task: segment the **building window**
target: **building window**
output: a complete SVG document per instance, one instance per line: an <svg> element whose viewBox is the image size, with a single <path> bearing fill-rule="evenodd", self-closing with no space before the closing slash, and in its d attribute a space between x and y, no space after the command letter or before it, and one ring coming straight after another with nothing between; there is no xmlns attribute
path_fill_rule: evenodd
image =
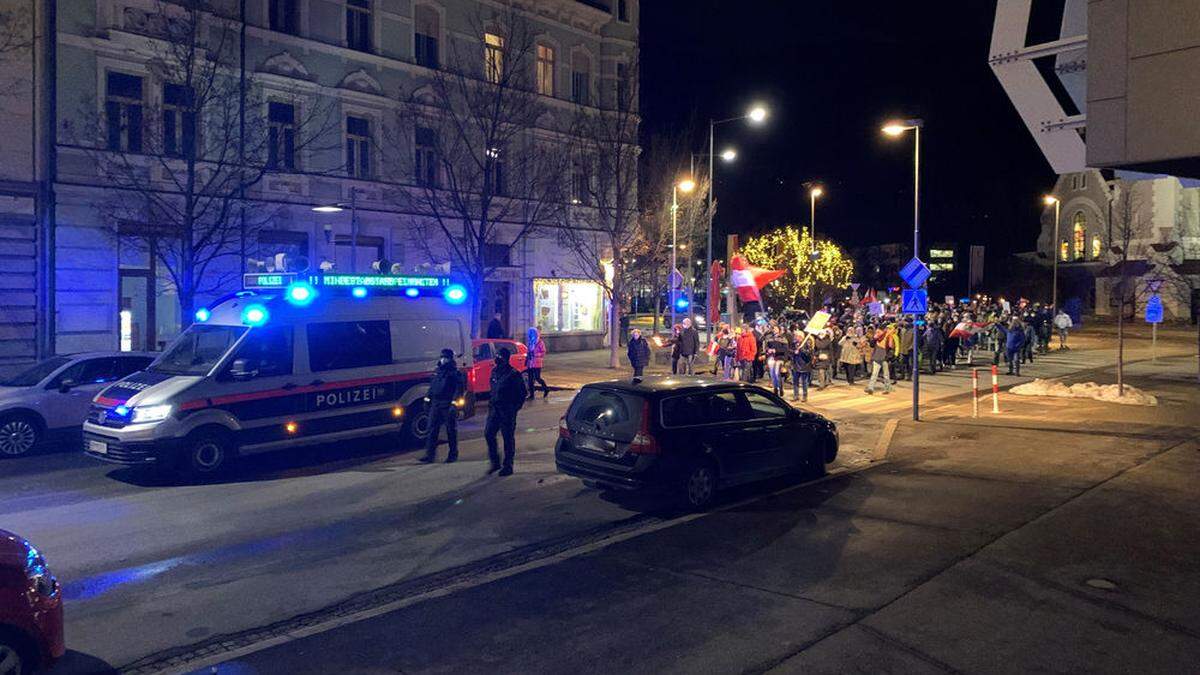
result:
<svg viewBox="0 0 1200 675"><path fill-rule="evenodd" d="M299 16L298 0L269 0L269 25L271 30L294 35L298 35Z"/></svg>
<svg viewBox="0 0 1200 675"><path fill-rule="evenodd" d="M1067 239L1063 239L1060 244L1060 251L1059 255L1061 261L1065 262L1069 260L1069 243Z"/></svg>
<svg viewBox="0 0 1200 675"><path fill-rule="evenodd" d="M503 244L488 243L483 245L481 252L483 262L486 267L505 267L511 265L510 258L510 246Z"/></svg>
<svg viewBox="0 0 1200 675"><path fill-rule="evenodd" d="M591 72L589 57L578 52L574 57L572 77L572 99L576 104L586 105L590 104Z"/></svg>
<svg viewBox="0 0 1200 675"><path fill-rule="evenodd" d="M622 63L617 63L616 67L617 79L617 109L623 112L629 111L632 107L630 97L630 88L629 69L628 64Z"/></svg>
<svg viewBox="0 0 1200 675"><path fill-rule="evenodd" d="M1075 190L1079 189L1079 175L1072 175L1071 180L1071 189Z"/></svg>
<svg viewBox="0 0 1200 675"><path fill-rule="evenodd" d="M346 39L348 47L359 51L369 52L371 48L371 15L370 0L346 0Z"/></svg>
<svg viewBox="0 0 1200 675"><path fill-rule="evenodd" d="M143 78L119 73L107 73L106 90L105 113L108 150L138 152L142 150L143 101L142 94Z"/></svg>
<svg viewBox="0 0 1200 675"><path fill-rule="evenodd" d="M295 154L295 110L293 105L279 102L268 102L268 157L267 164L270 169L290 171L296 169Z"/></svg>
<svg viewBox="0 0 1200 675"><path fill-rule="evenodd" d="M503 75L504 63L504 37L490 33L484 33L484 62L485 76L488 82L499 83Z"/></svg>
<svg viewBox="0 0 1200 675"><path fill-rule="evenodd" d="M597 282L569 279L556 279L534 278L534 285L536 325L544 333L585 332L595 332L603 330L604 303L601 286Z"/></svg>
<svg viewBox="0 0 1200 675"><path fill-rule="evenodd" d="M256 233L256 245L247 260L247 272L296 272L301 271L308 266L309 242L308 233L296 231L263 229Z"/></svg>
<svg viewBox="0 0 1200 675"><path fill-rule="evenodd" d="M555 70L555 53L553 48L548 46L539 44L537 48L537 90L539 94L550 96L555 96L554 78Z"/></svg>
<svg viewBox="0 0 1200 675"><path fill-rule="evenodd" d="M423 5L417 5L414 11L415 25L415 61L419 65L435 69L439 67L439 54L440 16L434 8Z"/></svg>
<svg viewBox="0 0 1200 675"><path fill-rule="evenodd" d="M418 184L429 187L437 187L439 183L439 173L437 147L437 133L432 129L418 126L415 131L415 142L414 175Z"/></svg>
<svg viewBox="0 0 1200 675"><path fill-rule="evenodd" d="M487 161L485 165L490 171L488 175L489 188L492 195L506 195L506 160L504 154L500 149L492 148L487 151Z"/></svg>
<svg viewBox="0 0 1200 675"><path fill-rule="evenodd" d="M1093 236L1091 248L1091 257L1094 259L1100 259L1102 252L1102 244L1100 236Z"/></svg>
<svg viewBox="0 0 1200 675"><path fill-rule="evenodd" d="M365 118L350 116L346 117L346 160L347 174L352 177L363 179L370 178L371 174L370 149L371 142L370 127L370 121Z"/></svg>
<svg viewBox="0 0 1200 675"><path fill-rule="evenodd" d="M628 0L617 0L618 20L624 22L629 22L628 13Z"/></svg>
<svg viewBox="0 0 1200 675"><path fill-rule="evenodd" d="M586 166L583 162L577 162L573 167L571 185L572 189L571 200L573 204L590 205L590 182L589 173Z"/></svg>
<svg viewBox="0 0 1200 675"><path fill-rule="evenodd" d="M1074 260L1083 260L1085 256L1086 238L1086 218L1083 212L1077 212L1073 218L1073 256Z"/></svg>
<svg viewBox="0 0 1200 675"><path fill-rule="evenodd" d="M190 89L182 85L168 83L163 86L162 128L163 136L163 150L165 155L179 157L190 157L194 153L196 128L193 97Z"/></svg>
<svg viewBox="0 0 1200 675"><path fill-rule="evenodd" d="M1087 188L1087 174L1080 174L1079 183L1079 189L1083 190Z"/></svg>

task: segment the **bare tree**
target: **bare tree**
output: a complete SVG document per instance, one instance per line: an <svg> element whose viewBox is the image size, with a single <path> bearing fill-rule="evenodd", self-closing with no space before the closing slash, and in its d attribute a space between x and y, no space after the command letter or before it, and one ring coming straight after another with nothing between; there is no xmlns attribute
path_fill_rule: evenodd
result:
<svg viewBox="0 0 1200 675"><path fill-rule="evenodd" d="M326 137L335 120L326 107L299 104L298 94L280 91L272 100L290 107L293 117L287 127L273 130L260 112L267 107L263 95L239 80L238 33L233 19L219 13L223 4L206 0L179 0L159 3L130 21L144 34L152 53L147 65L151 76L112 83L102 114L83 115L85 132L93 141L86 145L102 182L114 189L104 208L120 244L144 251L166 270L178 294L182 325L190 324L197 295L225 290L241 270L235 261L245 240L276 214L269 208L246 209L246 195L270 170L295 171L297 156ZM162 85L162 97L146 96L149 81Z"/></svg>
<svg viewBox="0 0 1200 675"><path fill-rule="evenodd" d="M561 130L550 128L552 115L532 86L536 48L531 24L514 7L485 9L473 19L473 31L479 42L451 41L448 60L404 98L395 127L396 146L410 148L411 165L401 160L398 172L410 167L418 185L397 190L393 196L404 207L422 217L412 238L431 262L447 262L467 278L473 304L471 336L479 336L483 286L498 268L509 264L509 252L538 229L557 222L566 205L563 178L567 143Z"/></svg>
<svg viewBox="0 0 1200 675"><path fill-rule="evenodd" d="M1161 283L1158 293L1168 299L1177 308L1184 308L1187 317L1195 320L1194 305L1200 295L1200 270L1192 268L1200 259L1200 249L1191 244L1200 232L1200 225L1196 220L1196 205L1185 196L1180 200L1175 211L1175 217L1169 240L1162 245L1150 247L1150 262L1154 265L1158 279ZM1197 327L1197 353L1200 357L1200 321L1196 321ZM1200 367L1196 377L1200 381Z"/></svg>
<svg viewBox="0 0 1200 675"><path fill-rule="evenodd" d="M1117 330L1118 350L1117 373L1118 395L1124 396L1124 326L1126 311L1130 306L1136 307L1137 281L1144 271L1146 258L1143 243L1149 232L1149 213L1143 208L1143 199L1136 189L1136 184L1131 182L1114 183L1110 207L1110 250L1116 271L1115 282L1110 282L1110 296L1115 296L1117 309Z"/></svg>
<svg viewBox="0 0 1200 675"><path fill-rule="evenodd" d="M14 7L12 8L0 8L0 66L4 66L4 62L12 60L27 59L33 46L34 34L32 19L27 7ZM9 77L12 73L5 67L0 78L0 94L8 95L15 93L17 89L26 84L26 79L22 76Z"/></svg>
<svg viewBox="0 0 1200 675"><path fill-rule="evenodd" d="M610 344L609 368L619 367L619 346L618 331L622 307L626 305L628 283L627 254L638 233L639 117L637 113L639 71L636 64L621 64L615 90L603 93L611 104L598 109L581 105L577 107L569 134L572 160L572 207L564 211L569 220L558 231L559 242L571 257L569 264L577 271L600 285L609 301L608 331Z"/></svg>
<svg viewBox="0 0 1200 675"><path fill-rule="evenodd" d="M657 332L659 321L659 301L669 290L669 277L673 245L677 245L676 261L685 280L690 277L693 257L702 250L706 242L708 210L704 197L708 190L707 176L703 174L692 176L687 133L675 136L651 138L641 165L639 180L639 220L635 236L628 249L632 258L638 259L633 272L646 278L654 298L654 315L653 330ZM673 188L684 178L691 178L696 185L690 193L673 194ZM676 214L674 232L672 226L672 198L677 196L679 208ZM702 270L702 277L708 270Z"/></svg>

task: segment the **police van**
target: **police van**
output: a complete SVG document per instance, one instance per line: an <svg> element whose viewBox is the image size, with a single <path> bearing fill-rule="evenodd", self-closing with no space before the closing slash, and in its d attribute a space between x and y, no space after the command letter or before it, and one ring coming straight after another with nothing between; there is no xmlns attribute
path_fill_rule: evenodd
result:
<svg viewBox="0 0 1200 675"><path fill-rule="evenodd" d="M462 358L470 358L470 312L466 288L445 276L294 274L246 274L244 289L196 311L195 322L144 370L121 379L96 395L83 428L84 452L95 459L129 465L166 467L190 474L215 473L237 455L398 432L414 443L430 433L423 398L440 350L449 348ZM474 401L469 389L456 403L464 417L473 414Z"/></svg>

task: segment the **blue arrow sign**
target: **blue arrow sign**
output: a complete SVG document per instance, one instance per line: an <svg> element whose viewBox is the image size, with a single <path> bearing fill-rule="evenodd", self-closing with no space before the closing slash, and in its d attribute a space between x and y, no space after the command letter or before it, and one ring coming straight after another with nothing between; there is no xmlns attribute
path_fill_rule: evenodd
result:
<svg viewBox="0 0 1200 675"><path fill-rule="evenodd" d="M927 304L928 300L927 291L923 289L904 289L902 292L902 312L906 314L923 314L927 312Z"/></svg>
<svg viewBox="0 0 1200 675"><path fill-rule="evenodd" d="M914 256L900 271L900 277L903 282L911 288L920 288L927 280L931 274L930 270L919 258Z"/></svg>
<svg viewBox="0 0 1200 675"><path fill-rule="evenodd" d="M1151 323L1159 323L1163 321L1163 307L1161 299L1159 295L1153 295L1148 299L1145 310L1145 321Z"/></svg>

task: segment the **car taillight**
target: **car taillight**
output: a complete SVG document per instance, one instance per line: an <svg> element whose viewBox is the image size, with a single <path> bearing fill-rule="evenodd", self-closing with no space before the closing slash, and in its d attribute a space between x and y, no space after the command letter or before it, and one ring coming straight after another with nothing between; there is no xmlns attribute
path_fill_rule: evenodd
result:
<svg viewBox="0 0 1200 675"><path fill-rule="evenodd" d="M660 449L657 440L649 431L650 407L649 401L644 401L641 419L639 429L629 444L629 452L633 454L654 455L659 453Z"/></svg>
<svg viewBox="0 0 1200 675"><path fill-rule="evenodd" d="M560 418L558 429L559 438L568 440L572 437L565 416Z"/></svg>
<svg viewBox="0 0 1200 675"><path fill-rule="evenodd" d="M468 389L474 392L477 379L475 369L473 368L467 368L466 371L468 383Z"/></svg>

